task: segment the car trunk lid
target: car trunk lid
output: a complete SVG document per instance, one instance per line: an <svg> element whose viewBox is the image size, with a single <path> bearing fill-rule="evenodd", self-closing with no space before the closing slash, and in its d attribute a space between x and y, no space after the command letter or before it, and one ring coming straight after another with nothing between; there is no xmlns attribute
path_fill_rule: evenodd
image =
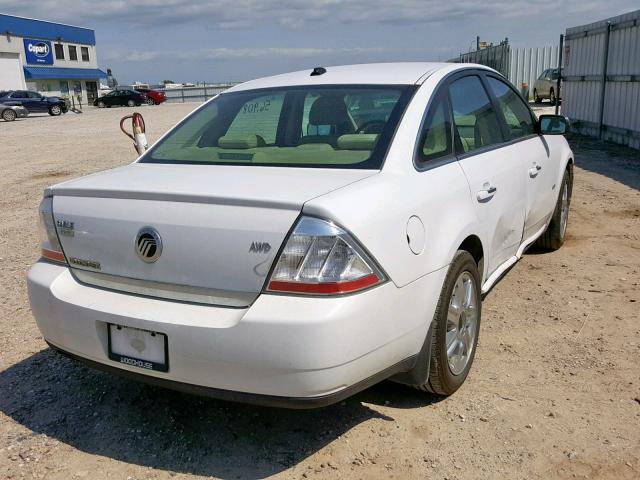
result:
<svg viewBox="0 0 640 480"><path fill-rule="evenodd" d="M315 169L199 165L132 164L126 167L88 176L52 187L46 193L54 195L53 210L61 244L75 277L85 283L138 294L184 301L241 307L249 305L260 292L279 248L306 201L377 173L370 170ZM139 239L141 233L151 233L151 237ZM157 250L159 256L151 261L144 256L154 256Z"/></svg>

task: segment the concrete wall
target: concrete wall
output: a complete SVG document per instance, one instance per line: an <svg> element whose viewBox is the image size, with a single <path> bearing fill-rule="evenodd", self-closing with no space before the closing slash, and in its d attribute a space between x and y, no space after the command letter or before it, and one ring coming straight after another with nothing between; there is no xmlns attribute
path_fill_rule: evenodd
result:
<svg viewBox="0 0 640 480"><path fill-rule="evenodd" d="M21 60L18 53L0 53L0 90L9 90L17 87L22 89L26 88L24 78Z"/></svg>

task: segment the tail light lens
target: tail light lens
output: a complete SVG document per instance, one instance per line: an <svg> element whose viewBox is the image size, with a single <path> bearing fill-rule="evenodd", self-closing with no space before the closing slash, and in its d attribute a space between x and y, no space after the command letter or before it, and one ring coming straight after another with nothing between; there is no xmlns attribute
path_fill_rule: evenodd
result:
<svg viewBox="0 0 640 480"><path fill-rule="evenodd" d="M41 249L41 254L43 258L53 261L65 264L67 263L60 244L57 234L54 221L52 205L53 201L53 197L45 197L40 204L39 210L41 225L41 234L42 238Z"/></svg>
<svg viewBox="0 0 640 480"><path fill-rule="evenodd" d="M376 264L347 232L329 221L311 217L302 217L287 240L269 280L267 290L277 292L329 295L355 292L384 282L387 279Z"/></svg>

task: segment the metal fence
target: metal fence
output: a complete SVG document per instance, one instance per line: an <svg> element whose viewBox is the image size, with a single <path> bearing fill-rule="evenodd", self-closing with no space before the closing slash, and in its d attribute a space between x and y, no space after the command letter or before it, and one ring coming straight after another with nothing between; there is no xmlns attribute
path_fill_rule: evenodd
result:
<svg viewBox="0 0 640 480"><path fill-rule="evenodd" d="M563 113L572 120L572 126L581 133L640 149L640 9L633 12L590 24L567 29L565 37L564 62L564 74Z"/></svg>
<svg viewBox="0 0 640 480"><path fill-rule="evenodd" d="M512 48L506 39L498 45L491 45L486 48L462 54L458 57L449 61L459 63L475 63L485 65L498 71L510 80L517 88L526 93L522 84L526 84L531 95L535 81L545 69L557 67L559 46Z"/></svg>
<svg viewBox="0 0 640 480"><path fill-rule="evenodd" d="M169 88L164 90L168 103L174 103L197 102L201 103L210 99L229 88L235 85L233 82L228 84L218 84L210 86L198 87L191 87Z"/></svg>
<svg viewBox="0 0 640 480"><path fill-rule="evenodd" d="M510 53L510 47L506 39L498 45L491 45L485 48L465 53L461 53L459 57L460 58L449 60L456 63L473 63L485 65L496 70L506 76L508 76L509 72Z"/></svg>
<svg viewBox="0 0 640 480"><path fill-rule="evenodd" d="M509 79L517 88L522 89L522 84L527 83L531 98L532 96L535 81L543 71L549 68L554 68L558 66L558 46L546 46L543 47L512 48L510 52L510 60L508 74L506 75Z"/></svg>

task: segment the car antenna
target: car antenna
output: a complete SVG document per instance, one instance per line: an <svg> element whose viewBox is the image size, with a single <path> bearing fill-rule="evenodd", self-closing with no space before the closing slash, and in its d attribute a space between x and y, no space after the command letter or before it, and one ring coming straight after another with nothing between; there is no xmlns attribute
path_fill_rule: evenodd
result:
<svg viewBox="0 0 640 480"><path fill-rule="evenodd" d="M318 76L323 74L326 73L326 68L322 67L315 67L311 73L310 76Z"/></svg>

